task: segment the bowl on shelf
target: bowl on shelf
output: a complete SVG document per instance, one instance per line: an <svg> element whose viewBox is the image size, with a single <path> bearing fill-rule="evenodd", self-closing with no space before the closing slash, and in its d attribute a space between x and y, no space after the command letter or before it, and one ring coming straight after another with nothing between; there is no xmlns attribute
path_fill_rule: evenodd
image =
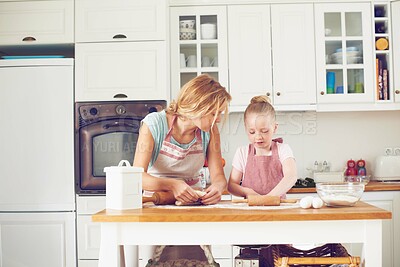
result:
<svg viewBox="0 0 400 267"><path fill-rule="evenodd" d="M201 38L204 39L216 39L217 37L217 28L216 24L209 23L205 23L200 25L201 33Z"/></svg>
<svg viewBox="0 0 400 267"><path fill-rule="evenodd" d="M335 183L316 183L316 190L319 196L327 206L337 207L346 206L353 206L358 202L362 195L364 191L365 187L365 183L355 182L339 182Z"/></svg>
<svg viewBox="0 0 400 267"><path fill-rule="evenodd" d="M372 175L355 175L353 176L345 176L344 179L345 182L350 182L361 183L365 184L365 185L369 183L371 176Z"/></svg>
<svg viewBox="0 0 400 267"><path fill-rule="evenodd" d="M180 28L180 40L192 40L196 39L196 31L195 29L185 28Z"/></svg>
<svg viewBox="0 0 400 267"><path fill-rule="evenodd" d="M179 21L180 27L180 28L184 28L193 29L195 24L195 20L181 20Z"/></svg>

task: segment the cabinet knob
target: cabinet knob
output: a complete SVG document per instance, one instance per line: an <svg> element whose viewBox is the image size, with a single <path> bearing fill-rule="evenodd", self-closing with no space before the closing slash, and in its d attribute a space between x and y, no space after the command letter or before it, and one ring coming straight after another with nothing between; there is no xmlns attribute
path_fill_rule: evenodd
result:
<svg viewBox="0 0 400 267"><path fill-rule="evenodd" d="M395 90L395 94L400 94L400 90Z"/></svg>
<svg viewBox="0 0 400 267"><path fill-rule="evenodd" d="M271 95L270 92L267 92L266 95L267 96L269 97Z"/></svg>
<svg viewBox="0 0 400 267"><path fill-rule="evenodd" d="M125 39L128 37L126 35L122 34L118 34L114 36L113 35L113 39Z"/></svg>
<svg viewBox="0 0 400 267"><path fill-rule="evenodd" d="M277 92L276 95L279 96L282 94L279 92Z"/></svg>
<svg viewBox="0 0 400 267"><path fill-rule="evenodd" d="M321 91L320 94L323 95L326 93L323 91Z"/></svg>
<svg viewBox="0 0 400 267"><path fill-rule="evenodd" d="M25 37L21 40L24 41L36 41L36 39L35 38L31 36L26 36L28 37Z"/></svg>

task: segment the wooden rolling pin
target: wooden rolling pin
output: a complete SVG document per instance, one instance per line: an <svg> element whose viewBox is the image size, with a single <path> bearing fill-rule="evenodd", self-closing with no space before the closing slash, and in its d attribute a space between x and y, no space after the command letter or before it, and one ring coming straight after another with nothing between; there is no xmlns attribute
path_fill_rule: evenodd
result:
<svg viewBox="0 0 400 267"><path fill-rule="evenodd" d="M176 200L172 191L157 191L159 192L154 192L152 196L151 197L147 197L143 196L142 199L142 203L151 202L152 202L156 205L174 205Z"/></svg>
<svg viewBox="0 0 400 267"><path fill-rule="evenodd" d="M234 203L248 203L249 206L280 206L281 203L296 203L298 199L282 199L278 196L257 195L251 195L246 199L232 199L233 204Z"/></svg>

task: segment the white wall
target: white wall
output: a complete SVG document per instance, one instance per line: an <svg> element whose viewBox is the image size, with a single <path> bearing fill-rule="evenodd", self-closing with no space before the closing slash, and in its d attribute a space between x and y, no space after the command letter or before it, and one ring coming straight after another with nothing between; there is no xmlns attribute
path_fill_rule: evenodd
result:
<svg viewBox="0 0 400 267"><path fill-rule="evenodd" d="M276 137L283 137L284 141L290 145L296 158L299 176L305 178L311 174L305 168L312 168L315 161L326 161L330 163L332 171L338 171L346 168L346 161L350 159L357 160L361 158L365 160L368 174L373 174L375 159L378 155L383 155L386 147L400 147L400 111L377 111L373 112L343 112L327 113L305 112L290 112L277 114L278 130ZM231 168L231 162L237 146L248 144L247 137L244 130L243 113L232 113L221 130L221 140L223 156L226 160L225 174L228 178Z"/></svg>

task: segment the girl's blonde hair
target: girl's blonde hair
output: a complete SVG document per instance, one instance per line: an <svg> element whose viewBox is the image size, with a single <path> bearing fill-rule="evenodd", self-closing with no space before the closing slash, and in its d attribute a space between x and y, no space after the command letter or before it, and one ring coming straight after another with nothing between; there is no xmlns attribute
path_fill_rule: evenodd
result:
<svg viewBox="0 0 400 267"><path fill-rule="evenodd" d="M173 114L184 118L193 119L215 113L215 120L217 117L219 111L224 111L226 116L228 113L228 105L231 100L231 96L221 84L213 78L205 73L192 79L183 86L176 101L172 101L167 110L168 114ZM220 110L222 106L225 110Z"/></svg>
<svg viewBox="0 0 400 267"><path fill-rule="evenodd" d="M271 104L270 102L270 98L264 95L260 95L252 98L244 113L244 119L246 122L246 118L248 114L261 114L268 117L268 119L272 122L270 123L275 123L276 119L276 113L274 108Z"/></svg>

